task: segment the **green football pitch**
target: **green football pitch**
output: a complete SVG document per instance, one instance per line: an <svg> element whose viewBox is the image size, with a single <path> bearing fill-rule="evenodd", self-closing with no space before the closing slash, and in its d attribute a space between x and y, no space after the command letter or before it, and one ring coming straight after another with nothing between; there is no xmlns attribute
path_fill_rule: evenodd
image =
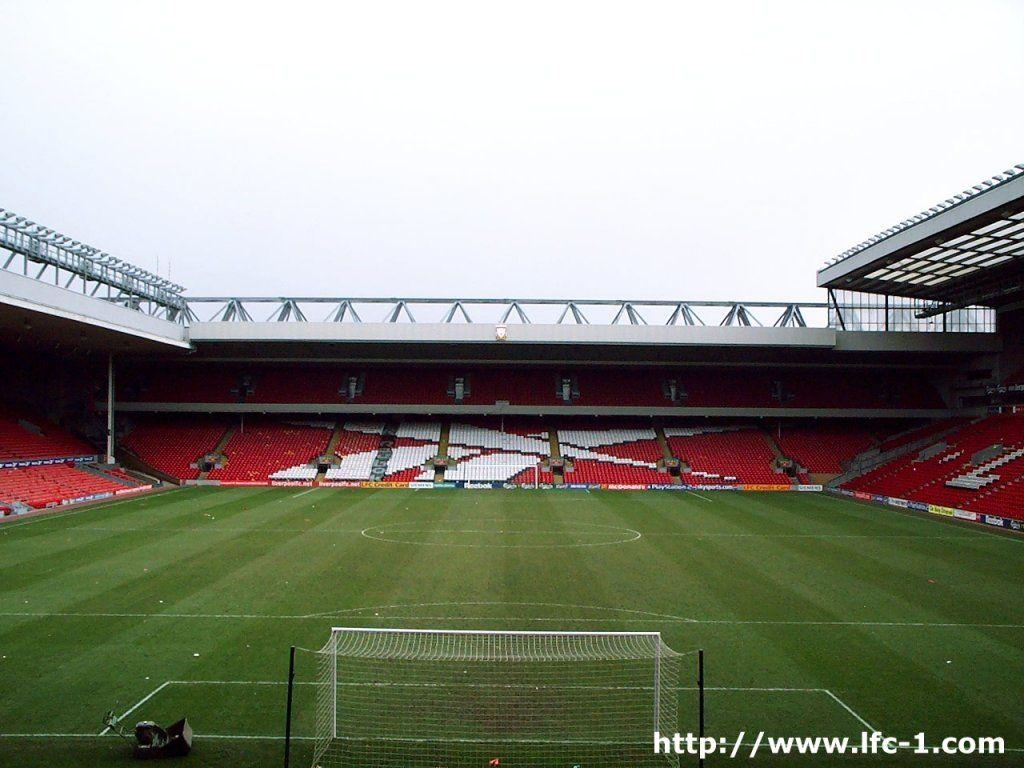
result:
<svg viewBox="0 0 1024 768"><path fill-rule="evenodd" d="M799 759L759 757L753 765L1024 765L1024 540L1018 537L815 494L528 491L430 491L275 488L195 489L182 490L0 525L0 766L129 765L130 747L112 735L98 736L106 710L167 724L187 714L196 732L193 752L181 765L206 766L281 765L289 646L319 649L334 626L509 630L658 631L678 653L706 649L708 733L732 739L741 731L781 736L851 735L876 729L905 739L924 731L929 745L949 736L1000 736L1010 751L1002 757L897 756ZM315 657L298 652L292 765L309 766L314 728ZM696 730L695 667L687 656L679 692L681 731ZM747 760L717 757L707 765L745 765Z"/></svg>

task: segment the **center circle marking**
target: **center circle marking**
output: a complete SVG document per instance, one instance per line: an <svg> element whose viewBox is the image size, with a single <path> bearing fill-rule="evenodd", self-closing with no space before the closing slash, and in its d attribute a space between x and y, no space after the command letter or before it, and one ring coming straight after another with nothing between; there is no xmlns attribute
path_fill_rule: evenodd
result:
<svg viewBox="0 0 1024 768"><path fill-rule="evenodd" d="M641 532L626 527L573 521L567 530L553 530L549 528L529 528L530 524L544 525L545 521L520 519L516 520L477 520L460 523L437 522L435 527L397 523L393 525L370 526L360 531L363 537L376 541L424 546L472 548L572 548L605 546L628 543L642 538ZM426 541L425 537L433 535L451 536L456 540L440 541ZM550 539L561 536L561 541Z"/></svg>

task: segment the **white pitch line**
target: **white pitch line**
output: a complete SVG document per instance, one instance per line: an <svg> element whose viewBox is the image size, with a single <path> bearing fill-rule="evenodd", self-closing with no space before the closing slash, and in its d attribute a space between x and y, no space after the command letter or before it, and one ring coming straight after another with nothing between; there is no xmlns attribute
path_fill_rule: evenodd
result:
<svg viewBox="0 0 1024 768"><path fill-rule="evenodd" d="M481 683L428 683L406 682L350 682L338 681L338 687L395 688L472 688L481 687ZM171 680L164 685L227 686L288 686L287 681L249 680ZM705 686L704 691L725 692L810 693L826 693L825 689L817 688L785 687L753 687ZM611 686L589 685L559 685L554 687L559 689L582 690L654 690L654 686ZM488 687L511 689L523 687L536 688L533 684L520 684L488 685ZM674 686L675 691L694 691L699 690L697 686ZM295 681L295 685L313 686L322 684L314 681Z"/></svg>
<svg viewBox="0 0 1024 768"><path fill-rule="evenodd" d="M818 620L755 620L697 619L682 617L665 617L661 619L637 619L615 618L609 619L550 617L539 617L440 615L435 616L382 614L373 616L355 616L344 614L356 619L378 622L384 620L407 621L448 621L548 623L556 622L586 624L649 624L661 620L666 622L705 625L726 625L739 626L748 625L828 627L933 628L998 629L1024 629L1024 624L960 623L862 621ZM267 617L272 618L297 618L293 617ZM324 614L325 619L333 614Z"/></svg>
<svg viewBox="0 0 1024 768"><path fill-rule="evenodd" d="M693 491L688 490L687 493L691 494L697 497L709 502L714 501L708 497Z"/></svg>
<svg viewBox="0 0 1024 768"><path fill-rule="evenodd" d="M657 531L659 532L640 532L644 537L715 538L787 539L796 538L821 539L918 540L950 540L959 541L978 538L970 535L863 534L797 533L734 533ZM304 532L314 532L318 534L358 534L367 529L305 528L294 526L278 527L224 526L213 523L180 527L162 526L150 526L142 527L85 525L75 529L75 533L106 532L124 533L132 532L172 531L177 533L200 532L207 534L211 532L236 532L260 534L270 534ZM398 531L398 533L496 533L500 531L440 530L425 529L414 531ZM558 534L583 533L583 531L519 531L518 533L530 534L553 533ZM36 521L28 520L21 523L6 524L0 527L0 534L7 527L14 527ZM996 535L995 541L1014 541L1011 537Z"/></svg>
<svg viewBox="0 0 1024 768"><path fill-rule="evenodd" d="M0 532L43 521L62 519L89 511L98 511L134 501L145 496L140 496L87 506L79 507L63 512L35 514L25 520L0 523Z"/></svg>
<svg viewBox="0 0 1024 768"><path fill-rule="evenodd" d="M152 698L171 683L169 681L165 681L121 715L117 720L122 720ZM111 727L107 726L97 735L102 736L110 732Z"/></svg>
<svg viewBox="0 0 1024 768"><path fill-rule="evenodd" d="M319 614L285 615L244 613L240 614L107 612L0 612L0 618L117 618L247 620L311 620L343 616L377 622L384 620L420 621L476 621L536 623L540 622L644 624L659 621L678 623L712 625L725 625L808 626L903 628L974 629L1024 629L1024 624L924 622L851 621L829 620L755 620L695 619L686 617L656 616L649 619L606 619L547 617L471 616L405 616L401 615L355 616L349 610Z"/></svg>
<svg viewBox="0 0 1024 768"><path fill-rule="evenodd" d="M73 738L94 739L106 734L84 733L0 733L0 739L9 738L22 738L26 739L47 738ZM196 735L198 739L267 740L283 740L285 736L277 735L251 735L229 734L209 734L203 733ZM318 738L313 736L301 736L291 735L292 740L312 741Z"/></svg>
<svg viewBox="0 0 1024 768"><path fill-rule="evenodd" d="M832 699L870 731L875 732L879 731L869 723L830 690L826 689L821 689L824 693Z"/></svg>
<svg viewBox="0 0 1024 768"><path fill-rule="evenodd" d="M34 739L51 738L74 739L92 739L101 738L95 733L0 733L0 739ZM230 734L210 734L202 733L194 735L195 739L203 740L207 739L214 740L250 740L281 741L285 739L283 735L252 735ZM314 741L319 737L292 735L291 740L296 741ZM1009 753L1024 753L1024 748L1016 747L1005 747L1004 752ZM916 745L911 745L903 749L911 750L916 749ZM753 743L743 742L742 746L750 747Z"/></svg>
<svg viewBox="0 0 1024 768"><path fill-rule="evenodd" d="M318 490L318 488L310 488L310 489L300 492L291 496L290 498L297 498Z"/></svg>
<svg viewBox="0 0 1024 768"><path fill-rule="evenodd" d="M826 695L871 732L880 732L829 689L820 688L707 686L703 690L719 692L820 693ZM156 688L118 718L122 719L170 685L241 685L274 686L288 685L286 681L232 680L168 680ZM107 727L98 734L72 733L0 733L0 738L96 738L106 735L111 728ZM198 738L207 739L276 740L282 740L284 736L221 734L199 734ZM395 687L438 687L432 684L397 683ZM675 686L678 691L691 691L699 689L692 686ZM291 736L296 740L313 740L317 737L303 736ZM1023 748L1005 748L1006 752L1017 753L1024 752ZM589 689L606 689L601 686L578 686ZM299 682L298 685L319 685L315 682ZM385 683L371 683L375 687L392 685ZM367 685L355 683L350 685Z"/></svg>

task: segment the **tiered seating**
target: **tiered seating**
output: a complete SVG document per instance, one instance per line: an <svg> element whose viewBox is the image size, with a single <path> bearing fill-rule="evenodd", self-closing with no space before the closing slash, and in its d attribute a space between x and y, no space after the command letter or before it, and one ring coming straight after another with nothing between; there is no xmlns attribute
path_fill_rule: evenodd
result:
<svg viewBox="0 0 1024 768"><path fill-rule="evenodd" d="M423 466L438 453L441 424L436 422L412 422L402 424L397 428L391 450L381 480L389 481L433 480L433 470ZM381 446L381 436L385 425L380 422L347 422L335 452L341 459L339 464L328 469L324 480L369 480Z"/></svg>
<svg viewBox="0 0 1024 768"><path fill-rule="evenodd" d="M436 422L402 423L396 433L396 440L387 464L383 480L388 481L423 481L432 480L434 476L434 469L425 465L438 455L441 432L441 424Z"/></svg>
<svg viewBox="0 0 1024 768"><path fill-rule="evenodd" d="M442 369L422 369L402 367L396 368L371 369L366 372L364 392L357 402L366 403L397 404L436 404L449 402L446 394L449 378L449 372Z"/></svg>
<svg viewBox="0 0 1024 768"><path fill-rule="evenodd" d="M875 438L869 430L853 425L811 425L809 426L784 426L771 434L783 454L804 466L812 473L840 474L844 469L841 463L870 448Z"/></svg>
<svg viewBox="0 0 1024 768"><path fill-rule="evenodd" d="M99 494L112 493L125 490L124 484L76 468L72 465L57 464L37 467L25 467L0 470L0 499L6 502L21 502L35 508L41 508L57 505L68 499L77 499Z"/></svg>
<svg viewBox="0 0 1024 768"><path fill-rule="evenodd" d="M345 480L368 480L381 442L381 436L384 426L384 422L361 422L351 421L344 424L334 452L340 459L340 463L328 469L324 479L328 481Z"/></svg>
<svg viewBox="0 0 1024 768"><path fill-rule="evenodd" d="M783 474L775 473L771 467L774 455L765 437L759 430L748 428L736 428L699 431L693 428L669 428L664 429L671 453L690 467L692 472L683 475L684 482L696 484L788 484L790 480Z"/></svg>
<svg viewBox="0 0 1024 768"><path fill-rule="evenodd" d="M962 418L950 418L937 420L918 427L885 437L880 443L878 448L883 453L897 448L955 428L967 424L970 419Z"/></svg>
<svg viewBox="0 0 1024 768"><path fill-rule="evenodd" d="M121 445L132 452L148 465L161 472L181 480L198 478L200 471L191 465L215 448L225 432L226 423L219 420L208 420L181 416L176 418L138 420L136 424L121 441Z"/></svg>
<svg viewBox="0 0 1024 768"><path fill-rule="evenodd" d="M1007 450L1003 450L991 460L985 461L975 466L971 470L946 481L947 487L965 488L971 490L976 490L999 482L1002 475L995 472L1005 472L1007 469L1001 469L1024 457L1024 447Z"/></svg>
<svg viewBox="0 0 1024 768"><path fill-rule="evenodd" d="M574 459L571 471L567 470L562 478L566 484L624 484L633 485L668 484L670 479L667 473L659 473L657 469L650 466L636 464L614 463L602 460Z"/></svg>
<svg viewBox="0 0 1024 768"><path fill-rule="evenodd" d="M976 495L965 507L969 510L984 514L990 514L1024 520L1024 469L1016 467L1016 475L990 489Z"/></svg>
<svg viewBox="0 0 1024 768"><path fill-rule="evenodd" d="M968 424L946 437L944 447L937 451L927 449L898 458L844 484L847 489L973 511L978 511L1010 517L1024 518L1024 511L1019 502L1022 478L1024 474L1024 415L995 415L975 424ZM986 451L992 454L975 466L970 463L972 457Z"/></svg>
<svg viewBox="0 0 1024 768"><path fill-rule="evenodd" d="M138 480L130 475L122 469L115 467L107 469L103 469L104 473L128 485L134 485L138 484Z"/></svg>
<svg viewBox="0 0 1024 768"><path fill-rule="evenodd" d="M652 428L577 429L559 429L558 434L560 449L564 458L572 459L572 470L564 472L564 481L569 484L665 484L670 482L668 474L658 471L657 462L664 457L655 432Z"/></svg>
<svg viewBox="0 0 1024 768"><path fill-rule="evenodd" d="M36 508L58 505L65 501L103 494L108 494L140 486L139 482L119 469L104 470L85 469L71 461L25 467L18 467L0 470L0 503L9 510L15 504ZM14 462L48 460L95 456L95 449L56 426L25 411L5 407L0 413L0 460Z"/></svg>
<svg viewBox="0 0 1024 768"><path fill-rule="evenodd" d="M318 473L318 467L314 464L305 464L292 466L272 473L268 476L271 481L300 482L310 482L314 480Z"/></svg>
<svg viewBox="0 0 1024 768"><path fill-rule="evenodd" d="M97 451L87 444L53 424L40 419L33 415L13 409L2 409L0 413L0 461L11 460L28 460L48 458L69 458L95 455Z"/></svg>
<svg viewBox="0 0 1024 768"><path fill-rule="evenodd" d="M504 430L499 427L487 427L457 422L450 427L448 456L457 460L456 466L447 468L444 476L445 480L488 481L520 481L519 477L530 477L525 482L531 481L536 467L551 451L547 430L506 425ZM550 482L550 475L547 480L541 478L541 482Z"/></svg>
<svg viewBox="0 0 1024 768"><path fill-rule="evenodd" d="M454 402L448 390L453 375L467 376L469 393L462 402L467 405L492 406L501 400L516 405L552 406L565 404L555 394L559 375L573 376L580 394L569 403L574 406L671 407L662 389L665 381L672 378L686 395L678 405L697 407L827 408L944 408L940 395L919 373L864 369L851 376L847 370L765 369L706 367L631 369L545 366L502 369L461 367L456 364L440 366L385 366L329 365L294 367L279 365L188 365L176 369L152 368L126 373L118 397L128 401L194 403L338 403L346 400L338 391L346 376L359 375L364 387L354 402L361 404L449 404ZM251 381L251 394L238 391L243 377Z"/></svg>
<svg viewBox="0 0 1024 768"><path fill-rule="evenodd" d="M201 403L224 403L235 402L239 398L230 391L238 386L240 371L207 366L199 370L192 367L171 372L159 368L124 376L119 386L119 399L142 402Z"/></svg>
<svg viewBox="0 0 1024 768"><path fill-rule="evenodd" d="M272 368L258 371L253 377L253 393L245 399L250 402L269 403L310 402L336 403L343 400L338 390L343 386L342 371L338 369L305 366L301 371L287 368Z"/></svg>
<svg viewBox="0 0 1024 768"><path fill-rule="evenodd" d="M326 450L332 431L328 427L266 422L268 423L247 424L244 430L239 429L232 436L224 450L227 465L210 471L209 479L224 482L266 482L272 474L280 470L308 463Z"/></svg>

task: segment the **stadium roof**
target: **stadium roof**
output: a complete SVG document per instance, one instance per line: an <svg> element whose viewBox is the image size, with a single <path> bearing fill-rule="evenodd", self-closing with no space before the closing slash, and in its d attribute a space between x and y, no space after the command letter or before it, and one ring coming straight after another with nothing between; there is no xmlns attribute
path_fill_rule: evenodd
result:
<svg viewBox="0 0 1024 768"><path fill-rule="evenodd" d="M79 289L81 293L154 316L164 316L175 320L185 308L182 286L7 210L0 208L0 269L15 272L20 268L23 275L39 280L45 276L56 285Z"/></svg>
<svg viewBox="0 0 1024 768"><path fill-rule="evenodd" d="M1000 307L1024 300L1024 164L1020 164L890 228L838 256L818 272L818 286L836 290L855 291L921 299L935 303L935 307L924 314L935 314L972 305Z"/></svg>

